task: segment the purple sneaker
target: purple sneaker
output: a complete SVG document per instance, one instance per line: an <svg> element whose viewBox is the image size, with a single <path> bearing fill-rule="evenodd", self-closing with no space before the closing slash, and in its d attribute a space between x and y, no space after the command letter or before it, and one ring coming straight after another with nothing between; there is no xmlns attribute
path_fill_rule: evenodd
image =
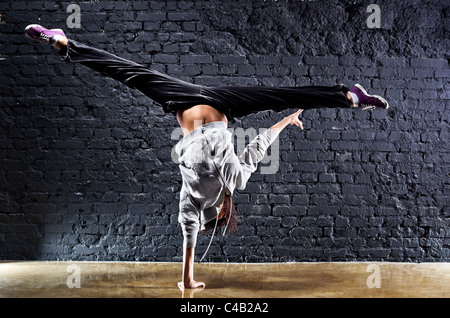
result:
<svg viewBox="0 0 450 318"><path fill-rule="evenodd" d="M63 30L59 29L53 29L49 30L39 25L35 24L32 24L27 26L25 30L25 34L29 37L38 41L42 43L53 44L57 42L58 38L63 37L65 37Z"/></svg>
<svg viewBox="0 0 450 318"><path fill-rule="evenodd" d="M358 101L355 102L355 97L354 100L354 107L360 108L364 110L370 110L378 108L381 109L389 109L389 104L385 99L380 96L376 95L369 95L365 89L359 84L355 84L355 86L348 91L356 96Z"/></svg>

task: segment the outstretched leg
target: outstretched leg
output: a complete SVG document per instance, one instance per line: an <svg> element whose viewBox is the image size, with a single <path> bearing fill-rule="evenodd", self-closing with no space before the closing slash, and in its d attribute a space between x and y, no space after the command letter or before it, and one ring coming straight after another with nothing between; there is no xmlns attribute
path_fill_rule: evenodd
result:
<svg viewBox="0 0 450 318"><path fill-rule="evenodd" d="M57 29L49 30L37 25L29 25L25 31L28 36L42 42L50 43L60 49L60 54L65 60L81 64L112 78L132 88L138 89L144 94L161 105L166 113L175 113L180 109L186 109L196 105L210 105L225 114L229 120L266 110L282 111L286 109L295 108L309 109L314 108L348 108L356 106L361 106L365 108L388 108L387 102L379 96L369 95L360 85L356 85L350 90L343 85L331 86L285 87L253 86L230 86L208 87L188 83L153 70L144 66L109 53L66 38L62 30Z"/></svg>
<svg viewBox="0 0 450 318"><path fill-rule="evenodd" d="M181 108L188 108L206 102L201 94L201 87L174 78L167 75L148 68L142 65L114 55L105 51L88 46L73 40L68 40L67 48L60 51L60 55L62 55L64 60L81 64L112 78L132 88L137 89L150 98L163 106L165 112L170 112L174 113Z"/></svg>
<svg viewBox="0 0 450 318"><path fill-rule="evenodd" d="M233 117L242 117L254 113L267 110L281 111L292 108L310 109L317 108L348 108L352 107L351 101L347 95L349 89L342 85L335 86L319 86L297 87L280 87L258 86L232 86L208 87L203 90L203 94L211 97L215 104L210 106L228 109Z"/></svg>
<svg viewBox="0 0 450 318"><path fill-rule="evenodd" d="M46 29L38 25L31 25L26 28L26 35L40 42L51 44L60 50L59 53L65 61L81 64L118 81L126 85L131 88L137 89L150 98L161 105L166 113L171 113L175 114L178 109L185 109L200 104L204 104L208 102L201 94L201 86L192 84L185 82L148 68L140 64L117 56L106 51L95 48L89 46L67 38L64 34L62 30L57 29L51 30Z"/></svg>

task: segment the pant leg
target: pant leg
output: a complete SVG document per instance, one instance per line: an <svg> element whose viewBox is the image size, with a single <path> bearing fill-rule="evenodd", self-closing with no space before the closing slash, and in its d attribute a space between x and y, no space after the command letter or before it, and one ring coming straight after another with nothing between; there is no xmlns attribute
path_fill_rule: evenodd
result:
<svg viewBox="0 0 450 318"><path fill-rule="evenodd" d="M200 104L205 104L207 101L201 95L201 86L192 84L182 81L148 68L144 66L117 56L102 50L91 47L73 40L69 40L67 49L59 51L64 60L81 64L122 83L133 89L137 89L150 98L161 105L166 113L174 113L181 108L188 108Z"/></svg>
<svg viewBox="0 0 450 318"><path fill-rule="evenodd" d="M292 108L312 109L313 108L350 108L350 104L346 96L349 89L343 85L337 85L335 86L317 86L295 87L244 86L216 87L210 87L202 89L202 95L209 96L218 105L211 105L228 110L232 117L242 117L254 113L267 110L281 111Z"/></svg>
<svg viewBox="0 0 450 318"><path fill-rule="evenodd" d="M175 114L178 109L184 109L201 104L209 105L226 114L229 120L266 110L280 111L292 108L335 108L339 107L346 108L350 107L346 94L349 89L342 85L327 87L323 86L293 87L245 86L231 86L207 87L188 83L153 70L139 64L114 55L105 51L88 46L73 40L69 40L67 49L59 51L65 60L81 64L112 78L132 88L138 89L144 94L161 105L166 113L171 113Z"/></svg>

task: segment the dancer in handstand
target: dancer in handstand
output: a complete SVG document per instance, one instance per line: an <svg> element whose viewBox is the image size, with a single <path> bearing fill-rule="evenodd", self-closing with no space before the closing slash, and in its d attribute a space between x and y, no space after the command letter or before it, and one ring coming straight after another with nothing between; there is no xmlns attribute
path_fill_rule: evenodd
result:
<svg viewBox="0 0 450 318"><path fill-rule="evenodd" d="M220 227L230 230L235 229L238 219L232 200L234 189L244 189L248 180L272 143L283 129L289 125L295 125L303 129L299 116L303 109L322 108L387 109L389 105L384 98L374 95L369 95L361 85L355 84L350 90L343 85L331 86L283 87L251 86L225 86L211 87L191 84L150 69L144 66L67 38L61 29L47 29L39 25L33 24L24 29L27 36L40 42L53 45L65 61L82 64L139 91L162 106L164 111L175 115L185 135L175 146L182 178L178 220L181 225L184 238L183 245L183 266L182 281L178 284L180 288L205 288L204 282L195 282L193 273L194 253L198 232L213 229L213 233ZM293 108L297 110L254 138L239 157L235 154L231 134L227 129L228 122L234 119L267 110L282 111Z"/></svg>

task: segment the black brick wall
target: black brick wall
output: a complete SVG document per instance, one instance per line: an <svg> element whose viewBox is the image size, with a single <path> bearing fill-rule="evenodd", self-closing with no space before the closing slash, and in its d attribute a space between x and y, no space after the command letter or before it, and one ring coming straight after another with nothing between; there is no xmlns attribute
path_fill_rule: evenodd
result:
<svg viewBox="0 0 450 318"><path fill-rule="evenodd" d="M385 95L391 103L390 111L312 110L303 112L305 132L290 127L280 135L280 166L277 174L254 174L245 190L236 195L237 208L244 221L238 235L215 239L208 257L209 261L267 262L284 261L450 261L449 196L449 43L448 30L450 10L447 0L435 1L155 1L101 1L77 2L81 8L81 29L67 29L67 1L0 1L0 91L0 259L81 260L182 261L181 230L177 223L180 176L177 165L171 160L172 147L177 142L169 137L177 125L177 121L139 93L81 67L60 61L54 49L34 43L23 36L25 25L34 23L63 28L68 36L191 82L211 85L246 84L269 85L325 85L362 83L374 93ZM288 113L269 112L251 116L229 126L236 127L268 127ZM366 7L373 2L381 7L381 29L368 29ZM201 235L197 252L202 254L210 238Z"/></svg>

